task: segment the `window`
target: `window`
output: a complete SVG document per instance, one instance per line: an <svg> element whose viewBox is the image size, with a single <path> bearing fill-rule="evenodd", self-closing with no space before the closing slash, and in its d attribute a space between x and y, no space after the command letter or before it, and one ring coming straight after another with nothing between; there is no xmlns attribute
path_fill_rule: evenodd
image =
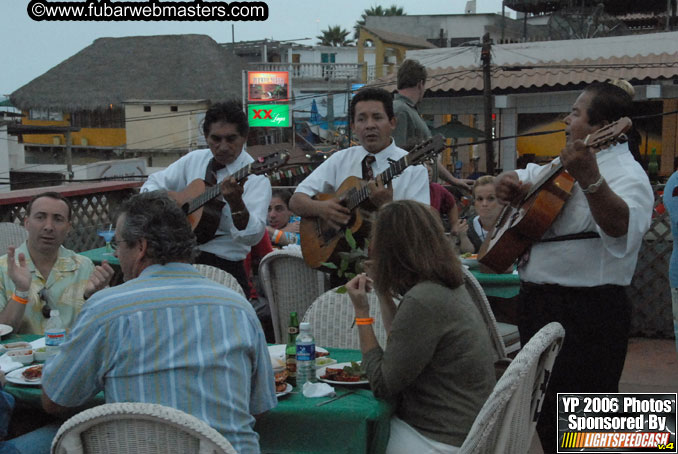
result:
<svg viewBox="0 0 678 454"><path fill-rule="evenodd" d="M178 112L178 106L174 105L172 106L170 106L171 113L172 112Z"/></svg>
<svg viewBox="0 0 678 454"><path fill-rule="evenodd" d="M55 121L63 121L63 113L60 111L52 109L31 109L29 112L29 118L32 120Z"/></svg>
<svg viewBox="0 0 678 454"><path fill-rule="evenodd" d="M146 112L151 112L151 106L149 105L144 105L143 107L143 111Z"/></svg>
<svg viewBox="0 0 678 454"><path fill-rule="evenodd" d="M112 107L112 108L89 111L79 111L71 113L71 125L79 127L104 128L125 128L125 121L124 110L119 107Z"/></svg>

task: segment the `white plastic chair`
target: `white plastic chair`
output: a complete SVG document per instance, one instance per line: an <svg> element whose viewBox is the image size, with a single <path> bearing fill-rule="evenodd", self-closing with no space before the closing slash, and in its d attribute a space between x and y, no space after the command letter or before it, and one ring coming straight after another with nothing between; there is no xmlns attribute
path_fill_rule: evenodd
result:
<svg viewBox="0 0 678 454"><path fill-rule="evenodd" d="M60 428L52 443L51 453L56 454L167 454L235 454L235 450L229 441L203 421L182 411L158 404L136 403L112 403L95 407L79 413L66 421Z"/></svg>
<svg viewBox="0 0 678 454"><path fill-rule="evenodd" d="M528 452L540 413L544 395L546 391L551 370L562 345L565 334L563 327L558 322L552 322L541 329L523 346L499 380L476 418L466 439L460 448L460 454L524 454Z"/></svg>
<svg viewBox="0 0 678 454"><path fill-rule="evenodd" d="M303 259L300 248L289 248L271 252L262 259L259 266L259 274L265 295L269 303L275 339L275 343L287 343L286 335L289 322L290 312L295 311L302 316L314 300L328 289L327 275L306 265Z"/></svg>
<svg viewBox="0 0 678 454"><path fill-rule="evenodd" d="M0 256L6 254L8 246L19 246L28 238L28 233L22 225L9 222L0 223Z"/></svg>
<svg viewBox="0 0 678 454"><path fill-rule="evenodd" d="M341 294L337 293L335 288L319 296L308 309L302 320L310 323L316 346L352 349L360 349L360 343L357 326L352 327L355 316L354 308L347 293ZM382 349L386 346L387 336L382 320L379 303L375 293L371 291L368 295L368 300L370 307L370 317L374 318L373 330Z"/></svg>
<svg viewBox="0 0 678 454"><path fill-rule="evenodd" d="M207 278L223 285L235 291L246 299L248 299L236 278L229 273L219 268L210 265L202 264L194 264L195 268L200 272L200 274Z"/></svg>
<svg viewBox="0 0 678 454"><path fill-rule="evenodd" d="M481 285L469 270L463 267L465 282L465 286L472 299L476 305L482 316L489 331L495 351L497 356L494 360L505 358L508 353L512 353L520 349L520 341L518 329L516 325L496 321L489 302Z"/></svg>

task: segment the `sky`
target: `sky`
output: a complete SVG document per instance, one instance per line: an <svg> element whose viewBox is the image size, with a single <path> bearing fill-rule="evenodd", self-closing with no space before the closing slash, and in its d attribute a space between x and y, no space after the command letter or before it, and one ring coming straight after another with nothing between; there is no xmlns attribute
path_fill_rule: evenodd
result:
<svg viewBox="0 0 678 454"><path fill-rule="evenodd" d="M175 34L206 34L218 42L232 42L232 24L236 41L267 39L283 40L293 40L303 44L313 45L318 41L315 37L330 26L338 25L352 32L353 26L367 7L380 5L386 7L394 4L403 8L406 14L463 14L467 0L388 0L384 2L359 0L344 0L337 2L325 0L268 0L269 16L266 21L234 22L136 21L34 21L27 13L28 0L0 0L0 20L2 60L0 67L0 96L9 94L91 44L96 38L148 35ZM501 0L476 0L476 13L501 13ZM104 0L113 5L122 0ZM46 4L52 3L56 0L39 0ZM203 0L203 5L209 5L209 0ZM514 18L516 13L507 9ZM139 4L149 0L137 0Z"/></svg>

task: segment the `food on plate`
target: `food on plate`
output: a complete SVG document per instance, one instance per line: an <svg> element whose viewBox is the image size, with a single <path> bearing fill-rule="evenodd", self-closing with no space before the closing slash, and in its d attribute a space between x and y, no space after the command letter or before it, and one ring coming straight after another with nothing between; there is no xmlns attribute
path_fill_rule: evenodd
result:
<svg viewBox="0 0 678 454"><path fill-rule="evenodd" d="M276 372L274 375L275 377L275 383L276 393L284 392L285 391L287 386L286 380L288 377L289 373L286 369L280 372Z"/></svg>
<svg viewBox="0 0 678 454"><path fill-rule="evenodd" d="M366 380L366 374L361 368L360 364L352 361L350 366L345 366L342 368L333 368L327 367L325 370L325 374L320 377L322 379L340 382L356 382Z"/></svg>
<svg viewBox="0 0 678 454"><path fill-rule="evenodd" d="M327 351L319 351L317 348L315 352L315 357L317 358L327 356L329 356L329 352Z"/></svg>
<svg viewBox="0 0 678 454"><path fill-rule="evenodd" d="M478 254L469 253L465 253L461 255L461 258L467 259L471 259L474 260L478 258Z"/></svg>
<svg viewBox="0 0 678 454"><path fill-rule="evenodd" d="M28 381L33 381L41 379L43 365L38 365L27 368L22 373L23 378Z"/></svg>

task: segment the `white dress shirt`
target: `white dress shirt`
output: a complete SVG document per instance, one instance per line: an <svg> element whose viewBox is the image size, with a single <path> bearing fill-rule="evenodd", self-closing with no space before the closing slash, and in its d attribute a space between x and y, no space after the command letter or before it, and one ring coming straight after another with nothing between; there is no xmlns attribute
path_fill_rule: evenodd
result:
<svg viewBox="0 0 678 454"><path fill-rule="evenodd" d="M629 222L627 235L616 238L609 236L595 223L586 198L579 185L575 184L571 197L566 203L560 215L545 234L544 239L570 234L585 232L598 232L600 238L535 243L531 248L528 262L519 268L520 280L540 284L556 284L575 287L590 287L608 284L629 285L633 276L642 239L649 228L654 201L654 195L647 176L641 166L635 161L626 144L619 144L596 153L596 158L601 173L611 190L624 200L629 209ZM551 165L541 166L529 163L527 168L516 171L521 181L535 182L542 171L548 171Z"/></svg>
<svg viewBox="0 0 678 454"><path fill-rule="evenodd" d="M299 184L296 191L306 194L312 197L319 193L334 193L348 176L362 177L362 160L370 153L361 146L355 146L334 153ZM428 175L426 168L421 165L409 166L402 174L392 180L393 194L393 200L402 200L407 199L414 200L430 205L430 199ZM372 168L376 176L389 168L389 159L397 160L406 155L406 151L397 147L392 140L388 147L373 155L377 159L372 164Z"/></svg>
<svg viewBox="0 0 678 454"><path fill-rule="evenodd" d="M228 260L237 261L244 260L251 248L261 240L265 231L267 214L272 192L269 180L264 176L250 175L244 185L243 200L249 212L249 220L245 229L239 230L234 226L229 205L225 204L215 238L199 246L200 250L208 252ZM164 170L150 175L146 182L141 188L141 192L162 189L170 191L181 191L195 179L203 179L209 162L213 155L209 149L201 149L192 151L173 163ZM216 181L220 182L255 160L247 152L243 150L236 160L217 172Z"/></svg>

